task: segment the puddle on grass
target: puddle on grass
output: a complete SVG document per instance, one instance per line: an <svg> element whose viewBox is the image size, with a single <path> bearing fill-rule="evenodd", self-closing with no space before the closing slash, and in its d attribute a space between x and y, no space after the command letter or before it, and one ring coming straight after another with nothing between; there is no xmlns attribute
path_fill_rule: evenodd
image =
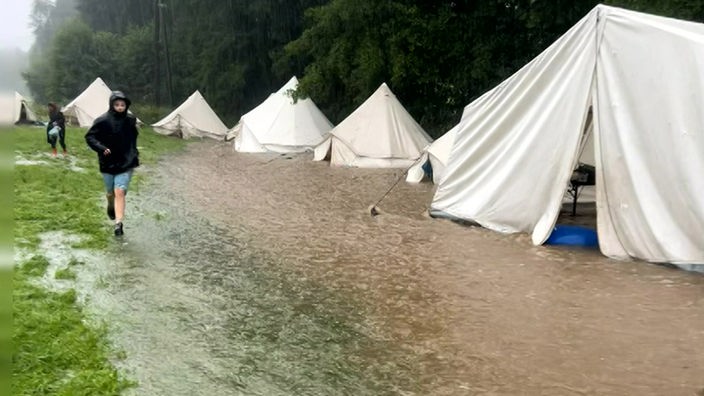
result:
<svg viewBox="0 0 704 396"><path fill-rule="evenodd" d="M64 166L69 170L75 172L85 172L86 170L83 166L85 161L71 154L64 155L60 153L55 157L46 152L42 152L33 155L28 158L19 153L15 154L14 164L17 166L55 166L57 165Z"/></svg>

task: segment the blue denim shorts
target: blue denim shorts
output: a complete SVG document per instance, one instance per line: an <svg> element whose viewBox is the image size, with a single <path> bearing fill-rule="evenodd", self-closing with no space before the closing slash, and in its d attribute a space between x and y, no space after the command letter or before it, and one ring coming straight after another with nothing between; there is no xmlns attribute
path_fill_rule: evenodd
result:
<svg viewBox="0 0 704 396"><path fill-rule="evenodd" d="M105 187L107 193L112 193L116 189L120 189L127 192L132 175L133 171L131 168L129 171L115 175L106 173L102 173L104 183Z"/></svg>

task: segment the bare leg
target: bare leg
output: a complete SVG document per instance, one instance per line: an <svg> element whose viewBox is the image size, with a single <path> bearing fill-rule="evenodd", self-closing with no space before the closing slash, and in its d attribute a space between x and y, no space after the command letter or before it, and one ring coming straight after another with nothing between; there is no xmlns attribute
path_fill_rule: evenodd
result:
<svg viewBox="0 0 704 396"><path fill-rule="evenodd" d="M121 223L124 217L125 207L125 199L126 193L123 189L116 188L114 191L114 198L115 214L116 218L115 219L116 223Z"/></svg>
<svg viewBox="0 0 704 396"><path fill-rule="evenodd" d="M57 152L56 147L57 140L56 137L51 138L51 137L48 138L50 146L51 144L52 154L54 156L56 156Z"/></svg>

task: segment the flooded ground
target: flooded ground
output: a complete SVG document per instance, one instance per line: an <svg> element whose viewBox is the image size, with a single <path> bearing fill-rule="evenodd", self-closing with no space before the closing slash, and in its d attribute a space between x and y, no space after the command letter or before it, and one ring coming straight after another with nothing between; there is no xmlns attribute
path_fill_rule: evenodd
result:
<svg viewBox="0 0 704 396"><path fill-rule="evenodd" d="M507 236L426 216L433 185L400 183L379 206L383 213L373 218L368 210L401 175L402 170L342 169L311 161L311 155L249 155L234 152L228 143L193 143L185 153L170 157L154 169L141 169L150 175L150 183L129 197L124 242L115 242L109 262L89 264L103 288L94 291L93 306L111 320L116 345L125 350L127 358L119 364L141 383L134 395L471 395L479 394L604 395L702 395L704 385L704 275L641 262L620 262L605 258L597 251L532 246L527 235Z"/></svg>

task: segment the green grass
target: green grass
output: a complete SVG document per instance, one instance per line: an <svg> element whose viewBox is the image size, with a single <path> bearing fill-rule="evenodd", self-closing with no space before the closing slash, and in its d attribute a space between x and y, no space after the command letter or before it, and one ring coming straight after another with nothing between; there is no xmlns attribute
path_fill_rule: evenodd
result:
<svg viewBox="0 0 704 396"><path fill-rule="evenodd" d="M12 395L115 395L132 384L121 377L108 359L121 357L120 352L111 350L106 340L105 329L89 325L81 308L76 303L76 292L72 289L63 293L47 291L31 282L33 278L44 276L49 263L39 251L40 234L49 231L60 231L85 236L81 246L96 249L106 248L111 236L106 225L101 177L98 171L96 154L87 147L83 139L84 130L70 128L67 132L67 143L72 159L48 157L49 146L46 142L44 129L31 127L0 128L0 134L12 137L15 152L10 156L46 163L35 165L15 165L13 177L14 192L13 211L15 248L21 248L30 252L30 258L22 263L15 263L12 296L13 321L12 326ZM184 141L155 134L149 128L142 128L139 142L142 164L155 163L162 154L185 147ZM75 268L80 262L73 260L66 269L56 271L56 279L75 280ZM144 179L138 172L135 187ZM84 172L72 170L72 166L83 168Z"/></svg>
<svg viewBox="0 0 704 396"><path fill-rule="evenodd" d="M76 274L71 269L67 268L63 268L56 271L55 275L55 279L60 280L75 280L76 278Z"/></svg>
<svg viewBox="0 0 704 396"><path fill-rule="evenodd" d="M108 360L110 349L106 342L105 330L91 327L85 324L82 312L75 304L76 296L73 290L63 293L48 292L39 287L31 285L29 280L33 275L21 269L15 271L13 297L14 321L12 374L12 395L114 395L129 386L130 382L121 377Z"/></svg>
<svg viewBox="0 0 704 396"><path fill-rule="evenodd" d="M12 135L0 133L0 186L5 186L4 191L0 191L0 395L10 394L10 385L12 350L12 261L13 248L12 193L8 187L13 185L12 174Z"/></svg>
<svg viewBox="0 0 704 396"><path fill-rule="evenodd" d="M22 270L25 275L35 277L40 277L44 275L49 265L48 260L44 256L38 255L37 256L33 256L22 264Z"/></svg>
<svg viewBox="0 0 704 396"><path fill-rule="evenodd" d="M11 302L12 284L12 272L4 268L0 270L0 292L2 295L2 301L0 301L0 395L10 395L10 380L12 364L12 306Z"/></svg>
<svg viewBox="0 0 704 396"><path fill-rule="evenodd" d="M67 230L89 236L84 245L100 249L107 245L109 234L104 231L104 215L100 209L103 202L100 197L104 196L102 182L98 169L96 154L86 146L83 137L84 131L79 129L68 129L66 138L69 152L75 159L76 165L84 168L86 172L76 172L69 169L70 161L61 157L53 158L48 156L49 146L46 142L44 128L13 128L16 154L28 160L46 161L51 165L23 166L14 166L14 213L16 246L36 248L39 241L38 236L42 231ZM140 158L143 164L155 163L164 152L176 150L184 146L184 141L155 134L149 129L142 129L138 144L140 148ZM139 170L135 175L134 189L138 189L143 177Z"/></svg>

